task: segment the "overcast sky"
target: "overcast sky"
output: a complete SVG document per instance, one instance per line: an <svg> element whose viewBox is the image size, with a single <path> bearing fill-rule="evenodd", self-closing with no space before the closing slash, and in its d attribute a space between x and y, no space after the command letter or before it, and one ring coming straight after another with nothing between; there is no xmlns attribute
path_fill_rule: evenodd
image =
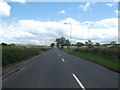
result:
<svg viewBox="0 0 120 90"><path fill-rule="evenodd" d="M48 45L52 42L54 42L56 38L60 37L64 37L69 39L70 33L70 24L64 24L67 23L71 23L72 39L72 43L74 43L79 42L77 41L83 42L87 41L89 39L93 41L94 43L98 42L103 43L109 43L112 41L118 41L118 17L120 13L117 6L119 4L116 2L66 2L25 2L25 0L11 0L11 2L6 2L0 1L0 42L20 44L25 44L44 45ZM17 2L14 1L19 1Z"/></svg>

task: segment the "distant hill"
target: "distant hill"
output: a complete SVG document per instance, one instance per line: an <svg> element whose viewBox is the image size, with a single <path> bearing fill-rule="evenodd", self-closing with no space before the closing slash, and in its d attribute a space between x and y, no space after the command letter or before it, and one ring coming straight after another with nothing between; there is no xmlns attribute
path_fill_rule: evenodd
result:
<svg viewBox="0 0 120 90"><path fill-rule="evenodd" d="M17 46L36 46L38 45L28 44L14 44Z"/></svg>

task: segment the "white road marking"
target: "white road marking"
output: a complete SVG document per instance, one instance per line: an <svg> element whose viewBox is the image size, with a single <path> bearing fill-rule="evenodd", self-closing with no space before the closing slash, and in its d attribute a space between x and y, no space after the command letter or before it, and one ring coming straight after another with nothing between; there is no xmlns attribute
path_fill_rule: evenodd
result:
<svg viewBox="0 0 120 90"><path fill-rule="evenodd" d="M82 83L80 81L75 75L76 74L72 74L75 79L79 85L83 90L86 90Z"/></svg>
<svg viewBox="0 0 120 90"><path fill-rule="evenodd" d="M4 81L16 74L21 71L25 69L23 68L22 67L19 71L15 72L6 78L1 81ZM2 76L2 78L4 77L6 76Z"/></svg>
<svg viewBox="0 0 120 90"><path fill-rule="evenodd" d="M65 62L65 61L62 57L62 61Z"/></svg>

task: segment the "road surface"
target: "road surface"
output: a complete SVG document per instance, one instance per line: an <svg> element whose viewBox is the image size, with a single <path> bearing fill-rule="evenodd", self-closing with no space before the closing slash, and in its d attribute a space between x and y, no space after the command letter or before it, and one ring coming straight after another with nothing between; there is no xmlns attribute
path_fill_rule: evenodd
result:
<svg viewBox="0 0 120 90"><path fill-rule="evenodd" d="M8 78L3 81L3 88L79 88L82 90L86 90L86 88L118 88L118 73L112 71L104 67L94 63L88 61L80 58L76 56L72 55L71 55L56 48L54 48L50 50L41 55L40 55L39 59L35 62L25 67L20 71L14 74Z"/></svg>

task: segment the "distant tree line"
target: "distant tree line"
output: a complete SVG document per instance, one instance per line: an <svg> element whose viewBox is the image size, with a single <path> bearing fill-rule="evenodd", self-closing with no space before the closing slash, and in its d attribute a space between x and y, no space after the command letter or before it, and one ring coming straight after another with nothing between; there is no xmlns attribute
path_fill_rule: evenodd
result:
<svg viewBox="0 0 120 90"><path fill-rule="evenodd" d="M0 45L5 46L15 46L15 44L11 43L13 44L1 43Z"/></svg>
<svg viewBox="0 0 120 90"><path fill-rule="evenodd" d="M119 47L120 45L120 44L118 44L114 41L113 41L108 44L101 44L98 42L94 43L90 40L88 39L85 43L79 42L78 42L75 44L71 44L69 40L70 39L63 38L65 37L59 37L61 38L56 38L55 42L56 42L56 45L57 47L62 49L63 48L65 47L63 46L67 46L69 49L70 45L73 46L77 46L79 48L82 46L87 46L89 48L93 48L95 46L106 46L115 47ZM55 43L50 43L52 44L49 46L54 47L55 45Z"/></svg>
<svg viewBox="0 0 120 90"><path fill-rule="evenodd" d="M63 46L68 46L66 47L70 48L70 44L72 46L77 46L79 48L82 46L86 46L90 48L94 47L95 46L103 46L116 47L120 47L120 44L116 44L118 43L114 41L112 41L108 44L100 44L99 42L93 43L91 40L87 39L89 40L84 43L80 42L75 43L77 44L72 44L70 43L69 39L63 38L65 37L59 37L61 38L56 38L55 42L57 43L51 43L50 46L53 47L57 46L57 47L62 49L63 48L65 47ZM17 46L13 43L9 44L5 43L1 43L0 45L5 46Z"/></svg>

